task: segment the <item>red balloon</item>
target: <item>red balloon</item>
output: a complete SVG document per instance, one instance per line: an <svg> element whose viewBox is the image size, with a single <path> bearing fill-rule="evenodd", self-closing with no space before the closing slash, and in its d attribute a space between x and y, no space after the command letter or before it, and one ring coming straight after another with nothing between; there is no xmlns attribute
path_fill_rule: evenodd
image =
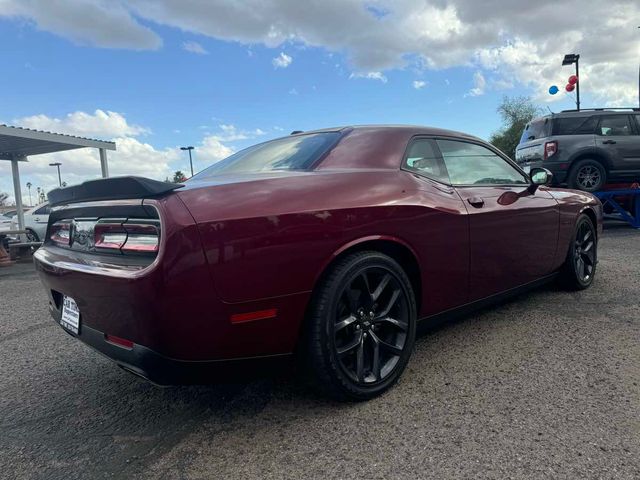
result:
<svg viewBox="0 0 640 480"><path fill-rule="evenodd" d="M565 88L567 92L572 92L575 88L575 86L576 85L568 83Z"/></svg>
<svg viewBox="0 0 640 480"><path fill-rule="evenodd" d="M574 85L578 83L578 77L575 75L571 75L568 80L568 82L570 85Z"/></svg>

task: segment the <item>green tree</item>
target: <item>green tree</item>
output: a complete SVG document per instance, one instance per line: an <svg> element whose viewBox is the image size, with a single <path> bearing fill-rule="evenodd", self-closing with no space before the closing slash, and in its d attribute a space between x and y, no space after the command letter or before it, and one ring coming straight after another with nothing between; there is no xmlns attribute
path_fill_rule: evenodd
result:
<svg viewBox="0 0 640 480"><path fill-rule="evenodd" d="M173 176L172 181L175 183L182 183L186 181L187 179L185 175L182 171L176 171Z"/></svg>
<svg viewBox="0 0 640 480"><path fill-rule="evenodd" d="M525 96L511 97L504 96L501 103L497 109L502 119L503 124L500 130L492 134L489 142L513 159L515 155L516 148L526 124L531 120L542 113L542 109L534 104L530 98Z"/></svg>
<svg viewBox="0 0 640 480"><path fill-rule="evenodd" d="M7 193L1 192L0 193L0 206L4 206L7 204L9 195Z"/></svg>

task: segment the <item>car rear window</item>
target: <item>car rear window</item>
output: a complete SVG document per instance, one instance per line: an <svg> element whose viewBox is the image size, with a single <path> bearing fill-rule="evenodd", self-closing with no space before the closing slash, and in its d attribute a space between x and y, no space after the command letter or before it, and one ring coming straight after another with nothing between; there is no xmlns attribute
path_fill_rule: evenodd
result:
<svg viewBox="0 0 640 480"><path fill-rule="evenodd" d="M243 173L253 173L288 170L307 170L314 164L316 160L335 144L340 136L340 132L324 132L318 133L292 136L265 142L242 150L212 165L191 178L201 180L220 175Z"/></svg>
<svg viewBox="0 0 640 480"><path fill-rule="evenodd" d="M524 143L533 140L549 136L549 127L548 129L549 118L542 118L540 119L534 120L527 124L521 136L520 143Z"/></svg>
<svg viewBox="0 0 640 480"><path fill-rule="evenodd" d="M596 116L591 116L589 117L576 117L554 118L553 123L553 135L585 135L589 134L593 135L595 132L597 121Z"/></svg>

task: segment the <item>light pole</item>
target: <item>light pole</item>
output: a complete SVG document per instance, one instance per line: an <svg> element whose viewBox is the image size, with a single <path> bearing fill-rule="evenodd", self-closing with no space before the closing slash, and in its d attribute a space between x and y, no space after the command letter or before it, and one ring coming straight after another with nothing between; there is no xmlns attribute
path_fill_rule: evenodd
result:
<svg viewBox="0 0 640 480"><path fill-rule="evenodd" d="M56 162L54 163L50 163L49 166L53 166L57 167L58 176L59 180L59 186L62 187L61 175L60 170L61 163L60 162Z"/></svg>
<svg viewBox="0 0 640 480"><path fill-rule="evenodd" d="M576 73L575 74L578 79L576 86L576 102L577 110L580 111L580 83L581 83L579 75L579 62L580 54L565 54L562 64L563 66L570 65L575 63L575 69Z"/></svg>
<svg viewBox="0 0 640 480"><path fill-rule="evenodd" d="M180 147L180 149L184 151L188 151L189 154L190 166L191 173L191 177L193 177L193 172L192 157L192 153L191 153L194 148L193 146L189 146L185 147Z"/></svg>
<svg viewBox="0 0 640 480"><path fill-rule="evenodd" d="M32 186L33 185L29 182L27 182L26 185L28 189L29 198L29 202L30 206L33 206L32 201L30 190L30 189Z"/></svg>

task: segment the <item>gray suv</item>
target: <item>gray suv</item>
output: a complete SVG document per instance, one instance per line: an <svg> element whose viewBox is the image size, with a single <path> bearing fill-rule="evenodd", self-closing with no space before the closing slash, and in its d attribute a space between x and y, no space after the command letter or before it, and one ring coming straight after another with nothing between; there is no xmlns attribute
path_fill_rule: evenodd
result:
<svg viewBox="0 0 640 480"><path fill-rule="evenodd" d="M535 167L543 167L554 173L554 184L591 192L599 190L608 182L632 182L640 180L640 109L594 109L566 111L534 119L526 126L516 150L516 162L526 170Z"/></svg>

